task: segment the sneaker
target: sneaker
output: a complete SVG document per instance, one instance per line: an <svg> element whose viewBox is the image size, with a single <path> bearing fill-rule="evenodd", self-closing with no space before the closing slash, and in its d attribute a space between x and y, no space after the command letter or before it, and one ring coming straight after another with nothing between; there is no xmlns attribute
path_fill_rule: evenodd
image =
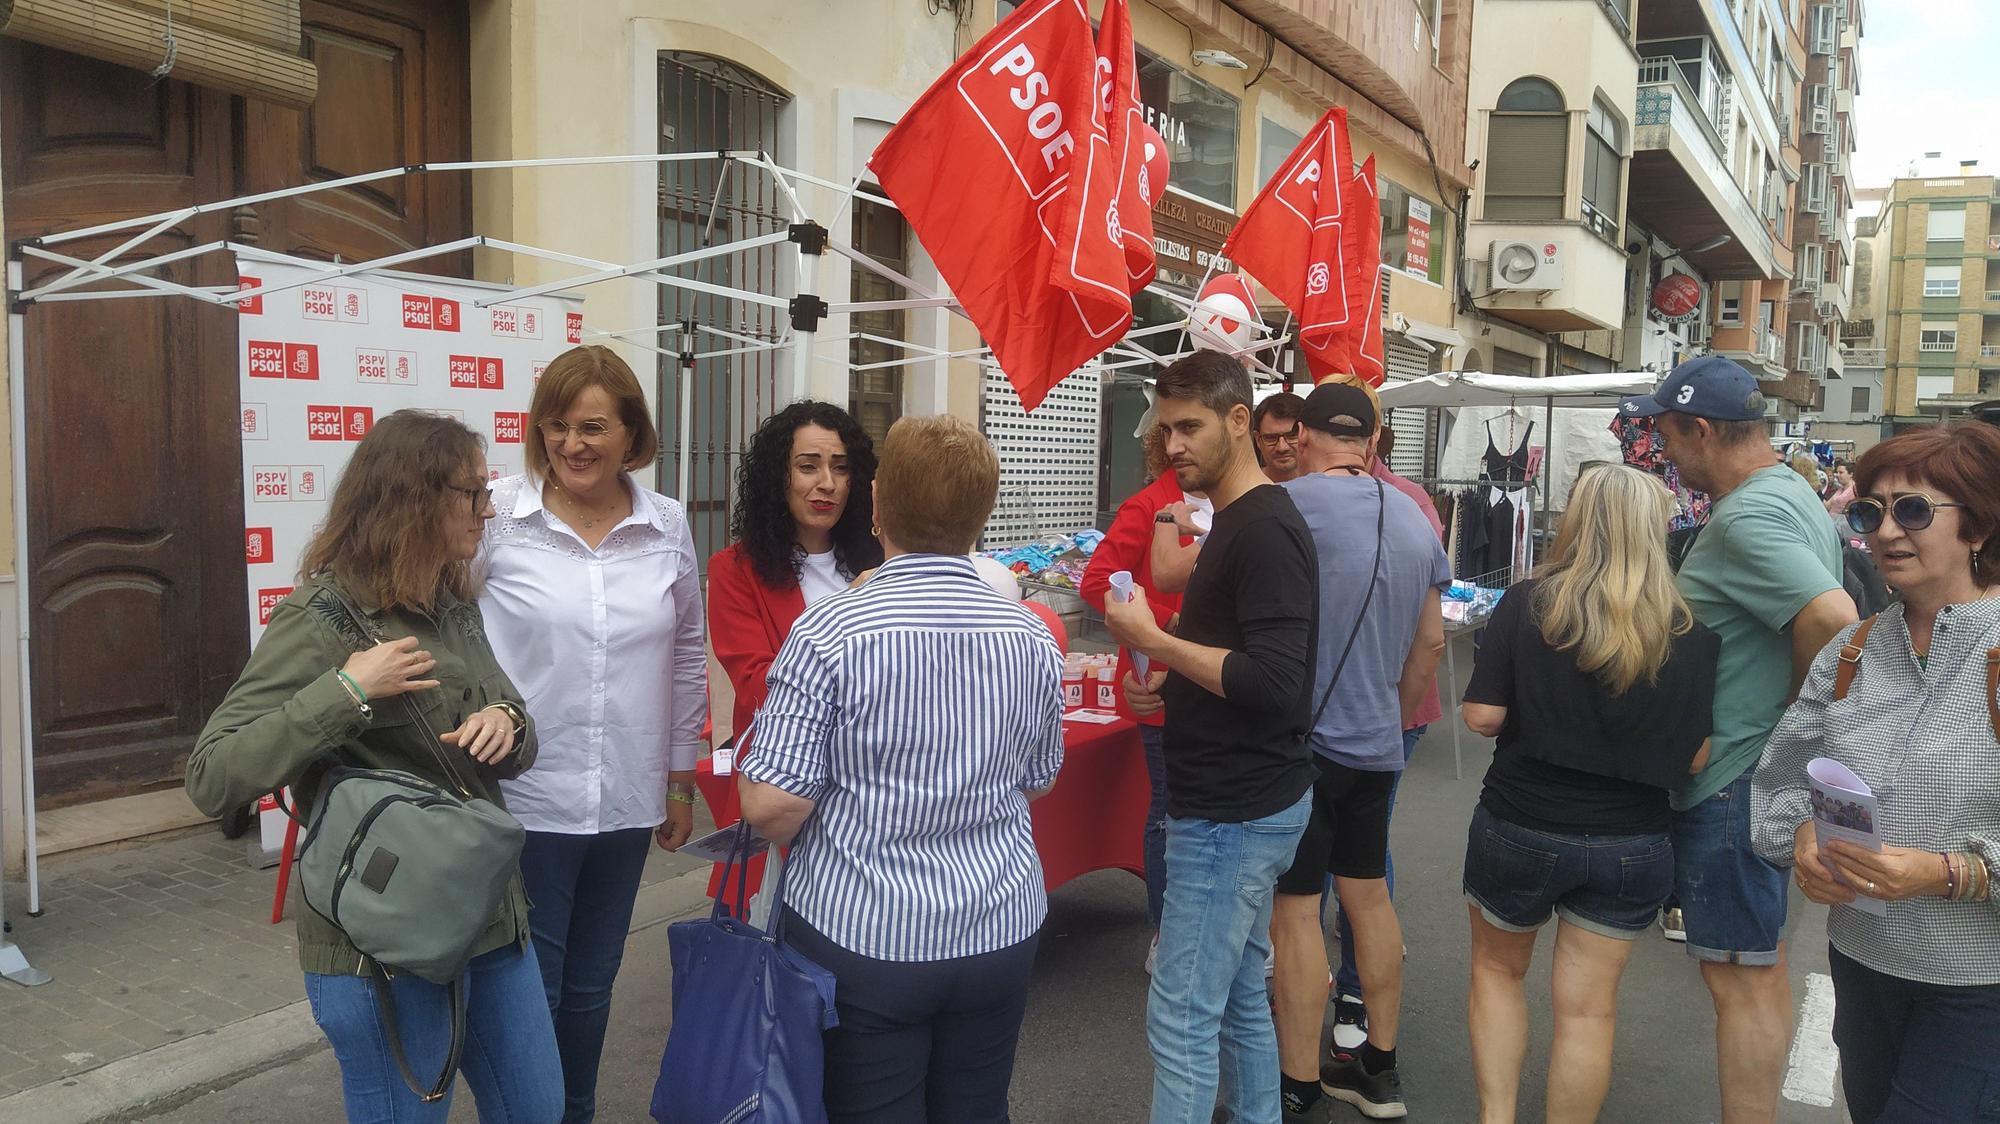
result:
<svg viewBox="0 0 2000 1124"><path fill-rule="evenodd" d="M1361 999L1350 994L1340 994L1334 1002L1334 1026L1330 1056L1337 1060L1352 1060L1357 1057L1361 1046L1366 1041L1367 1027L1367 1015L1365 1005Z"/></svg>
<svg viewBox="0 0 2000 1124"><path fill-rule="evenodd" d="M1666 939L1675 942L1685 943L1687 941L1682 908L1674 907L1661 910L1660 924Z"/></svg>
<svg viewBox="0 0 2000 1124"><path fill-rule="evenodd" d="M1153 935L1144 964L1146 974L1153 975L1155 970L1159 943L1159 936L1157 932Z"/></svg>
<svg viewBox="0 0 2000 1124"><path fill-rule="evenodd" d="M1324 1065L1321 1072L1321 1088L1329 1096L1355 1106L1363 1116L1372 1119L1398 1119L1407 1116L1407 1109L1402 1096L1399 1073L1394 1067L1370 1076L1357 1056L1352 1060L1335 1060Z"/></svg>
<svg viewBox="0 0 2000 1124"><path fill-rule="evenodd" d="M1336 1103L1331 1096L1319 1098L1312 1106L1296 1113L1287 1106L1282 1108L1282 1121L1286 1124L1333 1124Z"/></svg>

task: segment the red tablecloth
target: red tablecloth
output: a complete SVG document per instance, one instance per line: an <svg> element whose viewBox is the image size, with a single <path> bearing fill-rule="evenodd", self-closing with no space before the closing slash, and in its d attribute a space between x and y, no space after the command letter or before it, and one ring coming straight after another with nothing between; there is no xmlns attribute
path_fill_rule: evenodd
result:
<svg viewBox="0 0 2000 1124"><path fill-rule="evenodd" d="M1080 875L1103 869L1122 869L1143 877L1143 830L1150 794L1143 747L1136 724L1120 718L1108 724L1064 723L1065 759L1054 790L1030 805L1034 838L1044 871L1046 887L1051 891ZM735 777L715 777L708 757L697 764L696 782L718 826L727 826L741 819ZM762 857L750 863L748 886L753 892L761 882ZM710 896L722 893L720 864L711 876Z"/></svg>

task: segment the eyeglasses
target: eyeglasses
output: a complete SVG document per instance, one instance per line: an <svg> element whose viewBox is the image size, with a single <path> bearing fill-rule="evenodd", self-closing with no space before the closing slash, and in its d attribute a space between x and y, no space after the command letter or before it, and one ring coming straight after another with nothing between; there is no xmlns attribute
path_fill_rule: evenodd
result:
<svg viewBox="0 0 2000 1124"><path fill-rule="evenodd" d="M446 485L451 490L465 495L471 500L474 511L480 511L491 501L492 493L492 487L485 485L475 488L471 488L454 485Z"/></svg>
<svg viewBox="0 0 2000 1124"><path fill-rule="evenodd" d="M1295 422L1288 430L1276 433L1259 432L1256 439L1266 447L1275 447L1281 442L1296 442L1300 435L1301 429L1300 423Z"/></svg>
<svg viewBox="0 0 2000 1124"><path fill-rule="evenodd" d="M1902 528L1909 531L1918 531L1931 527L1937 508L1964 508L1967 504L1938 501L1923 493L1906 493L1894 497L1886 512ZM1872 534L1882 526L1885 516L1885 508L1881 501L1869 497L1852 501L1847 509L1846 518L1849 525L1857 533Z"/></svg>
<svg viewBox="0 0 2000 1124"><path fill-rule="evenodd" d="M551 441L562 441L574 430L582 440L588 443L600 442L610 436L615 427L594 419L573 426L557 418L547 418L539 422L537 427L544 437Z"/></svg>

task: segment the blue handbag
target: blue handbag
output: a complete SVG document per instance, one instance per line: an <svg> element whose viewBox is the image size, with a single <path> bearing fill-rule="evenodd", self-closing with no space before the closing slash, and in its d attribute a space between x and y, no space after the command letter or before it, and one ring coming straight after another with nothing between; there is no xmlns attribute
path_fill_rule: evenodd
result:
<svg viewBox="0 0 2000 1124"><path fill-rule="evenodd" d="M834 975L782 943L784 871L781 867L772 890L772 931L768 934L729 912L719 897L708 919L675 923L668 931L672 970L672 1022L649 1112L661 1124L826 1124L823 1096L823 1032L837 1025ZM747 876L751 834L746 826L731 849L721 884L737 876L737 901L748 905Z"/></svg>

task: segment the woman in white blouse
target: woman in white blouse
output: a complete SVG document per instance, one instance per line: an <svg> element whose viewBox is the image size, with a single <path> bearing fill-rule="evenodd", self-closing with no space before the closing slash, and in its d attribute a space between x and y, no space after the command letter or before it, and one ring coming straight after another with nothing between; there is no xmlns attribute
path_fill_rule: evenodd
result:
<svg viewBox="0 0 2000 1124"><path fill-rule="evenodd" d="M629 473L652 462L659 444L639 383L626 363L604 346L580 346L549 364L532 396L526 472L494 485L496 516L486 528L481 608L494 651L521 692L544 740L535 768L503 786L509 808L528 830L521 866L531 904L530 925L554 1021L566 1088L565 1124L589 1122L609 1005L651 836L670 852L686 842L692 829L694 771L707 704L701 577L681 504L637 485Z"/></svg>

